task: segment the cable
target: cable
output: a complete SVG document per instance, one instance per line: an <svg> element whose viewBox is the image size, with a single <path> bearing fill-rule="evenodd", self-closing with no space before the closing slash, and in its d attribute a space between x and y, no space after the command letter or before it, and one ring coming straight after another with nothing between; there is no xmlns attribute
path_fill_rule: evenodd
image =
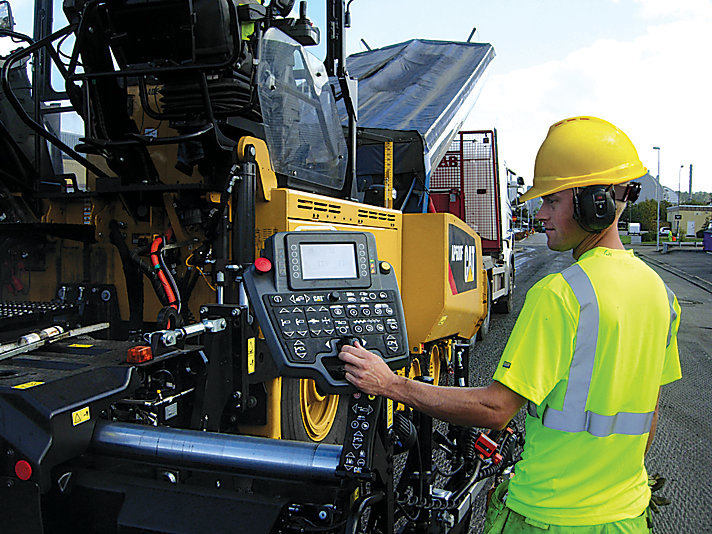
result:
<svg viewBox="0 0 712 534"><path fill-rule="evenodd" d="M208 279L207 275L206 275L201 267L197 265L190 264L189 261L194 255L196 253L192 253L185 259L185 265L190 268L191 267L196 269L200 274L203 278L205 282L212 291L216 293L216 288L212 285Z"/></svg>
<svg viewBox="0 0 712 534"><path fill-rule="evenodd" d="M150 255L153 267L156 272L165 292L170 306L178 310L178 301L171 285L162 269L162 260L160 251L163 245L163 237L159 236L152 242Z"/></svg>

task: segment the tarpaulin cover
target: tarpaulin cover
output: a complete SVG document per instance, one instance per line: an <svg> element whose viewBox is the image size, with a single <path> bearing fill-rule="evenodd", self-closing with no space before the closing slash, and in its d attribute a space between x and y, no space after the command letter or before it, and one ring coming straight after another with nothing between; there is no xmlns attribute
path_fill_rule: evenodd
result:
<svg viewBox="0 0 712 534"><path fill-rule="evenodd" d="M422 40L416 39L387 47L351 55L347 60L348 74L358 80L358 127L418 132L424 137L426 174L439 163L473 106L481 88L479 84L487 67L494 57L494 50L491 44Z"/></svg>

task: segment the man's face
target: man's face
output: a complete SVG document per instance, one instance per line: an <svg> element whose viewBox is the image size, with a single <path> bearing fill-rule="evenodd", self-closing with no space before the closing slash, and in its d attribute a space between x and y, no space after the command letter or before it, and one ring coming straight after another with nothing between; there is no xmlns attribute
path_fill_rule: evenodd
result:
<svg viewBox="0 0 712 534"><path fill-rule="evenodd" d="M547 236L547 245L551 250L560 251L573 250L589 234L573 219L573 191L569 189L542 197L543 203L536 215L536 219L542 222Z"/></svg>

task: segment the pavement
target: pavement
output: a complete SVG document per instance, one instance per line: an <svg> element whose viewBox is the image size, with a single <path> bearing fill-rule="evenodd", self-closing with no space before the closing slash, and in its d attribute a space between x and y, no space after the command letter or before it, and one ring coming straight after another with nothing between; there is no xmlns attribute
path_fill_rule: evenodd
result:
<svg viewBox="0 0 712 534"><path fill-rule="evenodd" d="M684 278L708 292L712 292L712 252L704 251L701 246L695 246L691 243L669 243L667 253L663 253L662 243L660 250L656 250L656 245L626 245L626 248L634 250L639 257Z"/></svg>

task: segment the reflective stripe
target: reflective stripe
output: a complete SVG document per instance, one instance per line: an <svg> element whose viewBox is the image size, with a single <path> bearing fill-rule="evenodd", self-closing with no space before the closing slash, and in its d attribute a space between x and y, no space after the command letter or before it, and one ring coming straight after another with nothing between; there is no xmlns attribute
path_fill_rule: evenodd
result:
<svg viewBox="0 0 712 534"><path fill-rule="evenodd" d="M613 415L604 415L585 410L591 384L597 344L600 315L596 294L588 275L577 263L562 272L562 275L571 288L578 301L580 308L576 337L576 344L570 367L567 387L562 410L558 410L545 406L541 424L552 429L569 432L588 432L594 436L603 437L614 434L640 435L649 432L654 412L638 413L619 412ZM538 418L536 407L529 406L529 414Z"/></svg>
<svg viewBox="0 0 712 534"><path fill-rule="evenodd" d="M668 297L670 309L670 322L667 339L666 347L669 347L672 337L673 327L674 323L677 318L677 313L674 307L675 297L674 293L665 285Z"/></svg>

